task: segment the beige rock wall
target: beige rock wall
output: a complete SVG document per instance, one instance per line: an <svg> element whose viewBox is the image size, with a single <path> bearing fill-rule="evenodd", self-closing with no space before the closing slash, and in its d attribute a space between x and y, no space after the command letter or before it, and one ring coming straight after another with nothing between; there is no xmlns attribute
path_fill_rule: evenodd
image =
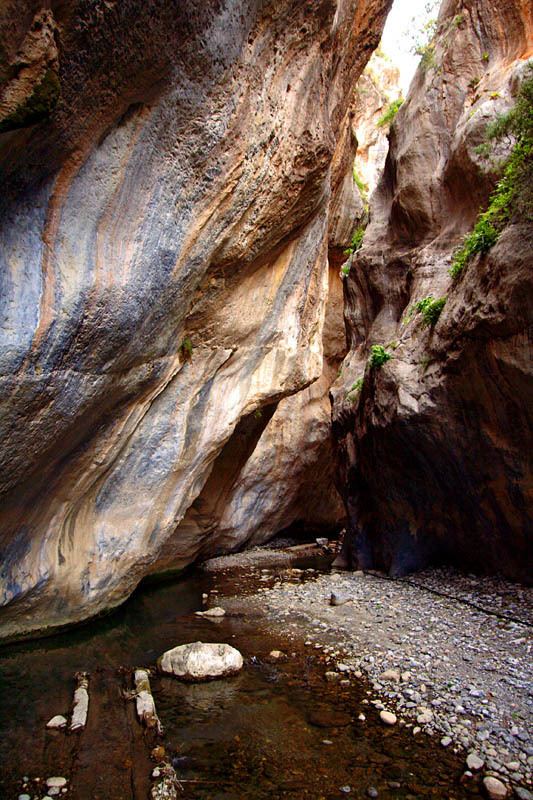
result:
<svg viewBox="0 0 533 800"><path fill-rule="evenodd" d="M82 619L123 601L143 576L267 534L291 519L290 501L261 503L251 487L284 437L283 408L323 374L323 335L328 279L329 205L344 177L341 156L350 92L380 36L389 0L303 0L176 3L166 0L51 4L44 17L40 2L4 3L0 11L0 177L3 188L0 204L1 341L0 346L1 636L13 636ZM297 450L326 425L322 390L309 389L286 414L305 418L289 445ZM242 505L232 484L243 470L243 490L251 514L264 514L264 522L243 524L227 510L218 535L218 489L236 509ZM275 456L282 482L285 469L295 470L298 482L307 472L294 453ZM265 456L245 467L265 427Z"/></svg>

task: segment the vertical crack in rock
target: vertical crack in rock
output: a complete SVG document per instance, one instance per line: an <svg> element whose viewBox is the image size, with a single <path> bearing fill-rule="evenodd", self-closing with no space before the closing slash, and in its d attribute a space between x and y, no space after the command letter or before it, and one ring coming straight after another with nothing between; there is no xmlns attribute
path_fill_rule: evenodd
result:
<svg viewBox="0 0 533 800"><path fill-rule="evenodd" d="M514 213L494 246L471 260L457 279L448 272L462 237L473 229L480 208L485 209L513 141L494 142L488 158L483 147L487 126L514 106L520 86L531 72L532 8L516 0L501 5L479 0L466 3L446 0L441 8L436 35L420 65L407 98L391 126L385 171L371 202L371 221L360 250L352 256L345 286L345 313L350 351L344 363L342 377L334 386L334 431L338 460L338 484L351 518L345 552L355 566L385 569L395 576L437 562L450 562L467 569L503 573L512 578L529 580L528 557L531 547L531 412L533 397L531 368L532 246L531 223Z"/></svg>

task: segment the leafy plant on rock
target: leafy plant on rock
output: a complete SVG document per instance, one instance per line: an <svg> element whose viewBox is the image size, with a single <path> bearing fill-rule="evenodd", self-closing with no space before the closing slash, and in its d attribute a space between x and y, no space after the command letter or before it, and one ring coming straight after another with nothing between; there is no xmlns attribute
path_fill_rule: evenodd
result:
<svg viewBox="0 0 533 800"><path fill-rule="evenodd" d="M384 346L380 345L372 345L370 349L369 366L371 369L380 368L387 362L392 358L392 354L387 351Z"/></svg>
<svg viewBox="0 0 533 800"><path fill-rule="evenodd" d="M431 294L416 303L415 306L416 311L422 315L424 326L432 327L435 325L439 318L446 301L446 297L443 297L435 299Z"/></svg>
<svg viewBox="0 0 533 800"><path fill-rule="evenodd" d="M397 99L391 102L384 113L377 122L377 127L390 127L395 117L404 101L402 96L397 98Z"/></svg>
<svg viewBox="0 0 533 800"><path fill-rule="evenodd" d="M529 67L529 77L522 82L515 105L507 114L499 116L487 129L487 139L498 140L510 135L514 141L514 146L505 164L503 174L490 198L488 208L481 213L471 233L465 237L461 246L455 253L451 264L450 273L454 280L461 274L474 255L487 253L497 241L505 226L511 222L533 222L533 67Z"/></svg>

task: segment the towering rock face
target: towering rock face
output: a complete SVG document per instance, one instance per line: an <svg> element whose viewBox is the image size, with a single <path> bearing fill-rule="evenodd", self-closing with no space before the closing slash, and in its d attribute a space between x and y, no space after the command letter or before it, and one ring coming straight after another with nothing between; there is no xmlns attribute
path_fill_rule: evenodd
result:
<svg viewBox="0 0 533 800"><path fill-rule="evenodd" d="M393 104L401 98L400 81L400 73L388 57L379 51L375 51L358 82L355 95L354 112L352 127L357 143L355 166L356 173L368 193L372 193L376 187L383 169L388 151L388 131L390 126L387 113Z"/></svg>
<svg viewBox="0 0 533 800"><path fill-rule="evenodd" d="M199 555L235 547L252 536L260 540L300 515L310 464L300 464L291 491L291 456L283 453L270 468L264 458L283 443L283 421L297 416L301 431L287 445L293 456L310 436L324 439L324 393L335 358L322 345L328 282L328 224L331 198L344 186L346 116L351 90L379 39L390 0L232 0L228 3L157 0L71 0L49 3L8 1L0 9L0 168L1 390L0 633L9 636L85 618L122 601L145 574L189 563ZM268 472L270 501L262 503L256 478ZM276 487L285 486L280 510L273 507ZM264 513L264 527L246 516ZM322 375L323 387L305 389ZM328 516L341 513L334 499ZM319 423L311 410L320 405Z"/></svg>
<svg viewBox="0 0 533 800"><path fill-rule="evenodd" d="M335 385L334 429L340 462L339 481L351 519L345 550L354 565L379 567L397 575L435 562L450 561L471 569L501 571L514 578L527 579L532 485L530 468L533 385L531 371L531 324L533 261L531 226L514 220L487 254L476 257L454 281L448 272L455 248L474 224L481 206L485 207L511 143L495 146L489 159L481 154L487 124L512 107L531 54L532 7L523 0L494 3L489 0L446 0L441 10L436 38L430 45L390 132L390 149L383 177L371 204L371 221L361 251L353 257L345 295L350 354L345 361L342 380ZM430 296L447 299L436 324L425 326L414 304ZM371 345L382 345L391 359L372 368L368 360Z"/></svg>

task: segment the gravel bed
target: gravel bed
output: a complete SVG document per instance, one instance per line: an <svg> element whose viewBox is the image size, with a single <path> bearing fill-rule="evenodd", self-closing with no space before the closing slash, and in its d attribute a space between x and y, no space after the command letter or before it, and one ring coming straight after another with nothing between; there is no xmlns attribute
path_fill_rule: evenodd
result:
<svg viewBox="0 0 533 800"><path fill-rule="evenodd" d="M442 747L463 748L470 757L470 769L481 769L485 775L494 774L515 789L516 796L528 798L533 766L533 742L529 731L533 701L530 673L532 638L530 625L532 590L498 579L459 575L448 570L433 570L402 580L389 580L374 574L332 573L298 583L277 582L273 587L265 587L246 600L250 608L260 609L267 623L306 638L306 645L322 649L330 660L326 677L331 680L368 676L370 680L369 704L393 713L416 735L421 729L441 739ZM329 604L333 592L339 605Z"/></svg>

